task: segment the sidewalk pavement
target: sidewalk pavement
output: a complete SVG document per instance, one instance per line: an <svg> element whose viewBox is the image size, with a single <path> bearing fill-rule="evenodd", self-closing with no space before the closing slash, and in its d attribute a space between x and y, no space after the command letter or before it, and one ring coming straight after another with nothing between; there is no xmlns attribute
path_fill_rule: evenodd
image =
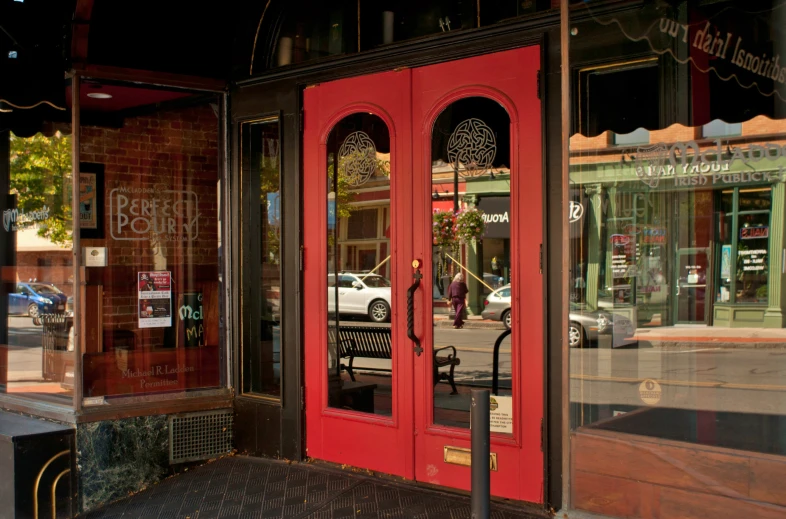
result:
<svg viewBox="0 0 786 519"><path fill-rule="evenodd" d="M241 456L229 456L169 478L137 494L110 504L85 516L89 519L100 518L189 519L222 518L254 519L271 518L306 518L323 519L354 518L451 519L471 517L470 500L466 495L419 487L412 483L404 483L320 464L289 462ZM530 505L507 502L493 502L491 518L499 519L544 519L548 515Z"/></svg>

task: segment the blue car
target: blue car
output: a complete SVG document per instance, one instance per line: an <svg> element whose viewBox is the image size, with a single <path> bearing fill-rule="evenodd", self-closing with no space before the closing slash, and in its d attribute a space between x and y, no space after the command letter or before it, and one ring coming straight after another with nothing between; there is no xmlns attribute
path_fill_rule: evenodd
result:
<svg viewBox="0 0 786 519"><path fill-rule="evenodd" d="M54 286L44 283L30 282L28 283L17 283L15 293L9 293L9 304L8 313L11 315L27 315L31 317L35 320L39 319L41 314L49 314L64 313L66 309L67 297L64 293Z"/></svg>

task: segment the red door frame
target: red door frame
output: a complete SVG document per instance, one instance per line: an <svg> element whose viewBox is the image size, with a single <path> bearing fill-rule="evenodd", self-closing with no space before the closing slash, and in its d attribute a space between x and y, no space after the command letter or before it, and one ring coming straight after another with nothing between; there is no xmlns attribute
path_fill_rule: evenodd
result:
<svg viewBox="0 0 786 519"><path fill-rule="evenodd" d="M391 417L382 417L328 407L327 394L327 225L327 173L326 146L330 131L344 117L357 112L373 113L383 119L388 126L391 142L391 204L395 203L391 240L391 271L392 295L391 316L393 345L407 345L405 317L400 310L405 307L405 294L412 277L397 265L406 264L412 253L408 219L413 211L411 197L398 195L408 184L400 176L410 169L410 98L411 70L402 70L346 79L308 88L304 92L304 214L305 271L304 276L304 316L305 329L304 334L306 395L306 451L308 456L414 479L413 396L411 348L393 348L394 371L392 380L393 408Z"/></svg>
<svg viewBox="0 0 786 519"><path fill-rule="evenodd" d="M452 102L469 96L484 96L497 101L508 111L511 121L511 167L514 174L511 184L511 263L517 267L512 286L513 316L512 363L517 369L513 387L515 411L514 432L512 436L492 435L492 452L497 452L499 472L492 472L492 492L496 495L533 502L544 502L543 453L540 449L544 402L543 393L543 281L539 269L539 246L543 241L541 107L537 95L537 73L540 63L540 48L533 46L463 60L336 81L305 89L304 162L304 243L305 247L304 304L305 321L306 425L307 456L447 486L469 489L469 468L444 464L443 446L469 447L470 431L433 425L431 358L433 331L431 324L431 262L424 261L424 282L416 296L416 331L427 351L416 358L406 334L406 291L412 281L411 260L431 258L431 129L439 113ZM357 111L377 114L388 124L391 138L391 203L394 225L391 236L393 373L393 414L388 418L327 407L327 275L326 256L327 180L326 143L330 131L340 119Z"/></svg>
<svg viewBox="0 0 786 519"><path fill-rule="evenodd" d="M541 108L537 93L537 75L540 63L540 50L537 45L508 51L420 68L413 70L413 125L417 133L413 139L414 168L422 172L414 194L416 206L421 208L421 228L414 250L417 257L431 257L431 171L431 144L433 123L447 106L461 98L480 96L495 100L505 108L511 119L511 264L515 266L512 282L512 344L511 363L517 367L513 380L514 408L514 429L512 437L493 434L491 449L497 456L499 471L491 473L491 490L495 495L532 502L544 502L543 453L541 449L541 427L544 406L543 389L543 320L544 294L538 246L543 243ZM470 431L433 425L432 376L429 362L433 341L433 329L428 316L432 315L432 298L423 297L419 313L418 335L422 334L427 351L416 362L416 480L464 489L469 489L470 472L468 467L453 467L443 462L443 446L470 448ZM424 280L433 279L432 265L425 261Z"/></svg>

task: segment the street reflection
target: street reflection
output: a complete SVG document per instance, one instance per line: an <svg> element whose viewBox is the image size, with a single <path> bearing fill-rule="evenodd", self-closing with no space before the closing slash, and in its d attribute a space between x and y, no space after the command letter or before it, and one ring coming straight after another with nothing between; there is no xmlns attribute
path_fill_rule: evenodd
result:
<svg viewBox="0 0 786 519"><path fill-rule="evenodd" d="M458 391L457 395L452 394L451 386L446 382L437 383L434 390L434 422L441 425L460 427L469 427L470 391L474 388L491 388L493 373L493 351L496 340L505 330L503 323L490 323L472 319L466 321L463 329L453 329L451 319L435 320L434 335L434 349L451 345L455 347L460 363L455 369L454 378ZM499 353L499 395L511 395L512 376L511 363L511 345L509 336L502 341Z"/></svg>
<svg viewBox="0 0 786 519"><path fill-rule="evenodd" d="M596 423L602 428L622 427L621 431L676 440L784 454L786 447L779 432L786 410L783 376L786 371L786 330L755 330L756 338L752 343L749 336L754 329L739 329L731 332L704 330L679 330L680 336L670 337L662 335L639 340L638 347L618 349L600 346L595 348L572 349L570 360L573 370L570 382L572 422L577 426ZM696 336L700 332L718 337L714 343L690 343L686 337L692 333ZM695 426L697 419L701 424L709 420L714 426L698 430ZM632 418L623 422L605 419L629 414ZM656 332L638 329L641 338ZM641 414L643 402L649 405L649 414ZM720 341L736 341L733 346Z"/></svg>
<svg viewBox="0 0 786 519"><path fill-rule="evenodd" d="M432 239L431 269L433 273L432 308L433 338L432 375L434 386L433 402L434 424L468 428L470 419L470 392L472 388L491 388L494 375L494 345L500 339L498 374L499 396L512 395L511 337L499 338L513 323L511 250L515 245L511 237L512 210L510 201L512 172L510 168L510 117L500 104L487 98L472 97L459 100L446 107L435 121L431 145L432 221Z"/></svg>

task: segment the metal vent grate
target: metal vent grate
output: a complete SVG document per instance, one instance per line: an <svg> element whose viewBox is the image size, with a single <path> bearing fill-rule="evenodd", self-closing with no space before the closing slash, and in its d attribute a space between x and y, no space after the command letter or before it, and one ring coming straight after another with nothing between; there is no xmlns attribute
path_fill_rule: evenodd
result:
<svg viewBox="0 0 786 519"><path fill-rule="evenodd" d="M229 453L232 447L233 425L233 414L231 409L200 412L169 416L169 425L170 463L178 463L202 460Z"/></svg>

